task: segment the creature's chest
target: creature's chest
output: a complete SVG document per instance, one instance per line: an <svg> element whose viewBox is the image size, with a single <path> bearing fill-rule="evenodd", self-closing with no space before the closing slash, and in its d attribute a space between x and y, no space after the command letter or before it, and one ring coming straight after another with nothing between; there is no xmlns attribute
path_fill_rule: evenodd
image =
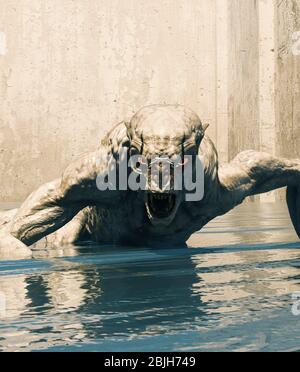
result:
<svg viewBox="0 0 300 372"><path fill-rule="evenodd" d="M87 227L92 239L97 242L116 243L114 244L124 243L128 236L132 235L134 231L137 231L143 225L140 221L142 217L141 215L141 211L132 209L131 204L125 201L117 207L106 208L100 207L96 207L90 208L88 223Z"/></svg>
<svg viewBox="0 0 300 372"><path fill-rule="evenodd" d="M182 244L187 241L192 234L202 228L207 222L207 217L200 218L200 216L195 216L190 209L183 208L179 209L178 214L170 226L158 227L151 224L147 216L144 204L131 200L127 200L116 208L105 209L103 208L95 208L91 209L91 214L89 220L89 228L93 241L120 244L139 245L143 244L147 245L168 244Z"/></svg>

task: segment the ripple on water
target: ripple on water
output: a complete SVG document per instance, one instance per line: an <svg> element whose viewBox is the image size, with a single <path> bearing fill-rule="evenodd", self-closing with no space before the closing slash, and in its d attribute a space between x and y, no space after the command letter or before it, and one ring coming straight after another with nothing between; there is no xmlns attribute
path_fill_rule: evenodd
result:
<svg viewBox="0 0 300 372"><path fill-rule="evenodd" d="M281 205L245 205L226 216L216 220L190 239L188 248L166 249L99 247L87 246L45 250L37 247L34 253L36 260L4 261L0 262L0 301L5 298L5 309L0 307L0 349L10 351L25 350L145 351L210 351L298 350L300 317L292 315L292 295L300 291L300 244L291 226L285 207Z"/></svg>

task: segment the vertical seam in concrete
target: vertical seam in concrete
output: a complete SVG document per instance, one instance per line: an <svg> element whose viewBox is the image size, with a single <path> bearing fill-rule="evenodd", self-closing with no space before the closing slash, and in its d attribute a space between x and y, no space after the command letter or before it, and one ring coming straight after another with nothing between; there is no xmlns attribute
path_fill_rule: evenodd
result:
<svg viewBox="0 0 300 372"><path fill-rule="evenodd" d="M214 16L214 44L215 64L215 74L214 78L215 78L214 84L215 84L214 88L215 92L215 132L216 146L218 147L219 142L218 137L218 124L219 126L218 119L218 62L219 64L218 57L218 38L217 31L218 33L217 18L217 1L219 0L215 0L214 3L214 11L215 9Z"/></svg>
<svg viewBox="0 0 300 372"><path fill-rule="evenodd" d="M260 139L260 150L275 155L275 140L276 134L275 125L276 127L275 118L275 45L274 24L275 4L273 0L259 0L258 6L259 48L259 117ZM275 201L275 193L269 193L260 197L262 201L273 202Z"/></svg>
<svg viewBox="0 0 300 372"><path fill-rule="evenodd" d="M228 161L229 156L228 139L229 123L228 108L228 45L228 22L229 22L228 18L229 14L228 9L228 0L215 0L215 16L214 20L215 24L215 100L216 134L216 142L221 161Z"/></svg>

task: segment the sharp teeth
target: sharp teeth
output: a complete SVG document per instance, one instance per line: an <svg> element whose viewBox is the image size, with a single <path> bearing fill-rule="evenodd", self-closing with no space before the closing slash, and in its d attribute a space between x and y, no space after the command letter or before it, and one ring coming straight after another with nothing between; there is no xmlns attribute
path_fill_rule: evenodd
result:
<svg viewBox="0 0 300 372"><path fill-rule="evenodd" d="M153 200L172 200L172 196L165 194L150 194L150 199Z"/></svg>

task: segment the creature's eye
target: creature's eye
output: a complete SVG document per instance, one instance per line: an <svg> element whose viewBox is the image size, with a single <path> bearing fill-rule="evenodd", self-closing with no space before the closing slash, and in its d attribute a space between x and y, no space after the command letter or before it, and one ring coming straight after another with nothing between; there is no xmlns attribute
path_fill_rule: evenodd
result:
<svg viewBox="0 0 300 372"><path fill-rule="evenodd" d="M177 163L176 167L182 167L186 166L189 162L189 159L190 158L186 157L185 158L181 160L181 161Z"/></svg>

